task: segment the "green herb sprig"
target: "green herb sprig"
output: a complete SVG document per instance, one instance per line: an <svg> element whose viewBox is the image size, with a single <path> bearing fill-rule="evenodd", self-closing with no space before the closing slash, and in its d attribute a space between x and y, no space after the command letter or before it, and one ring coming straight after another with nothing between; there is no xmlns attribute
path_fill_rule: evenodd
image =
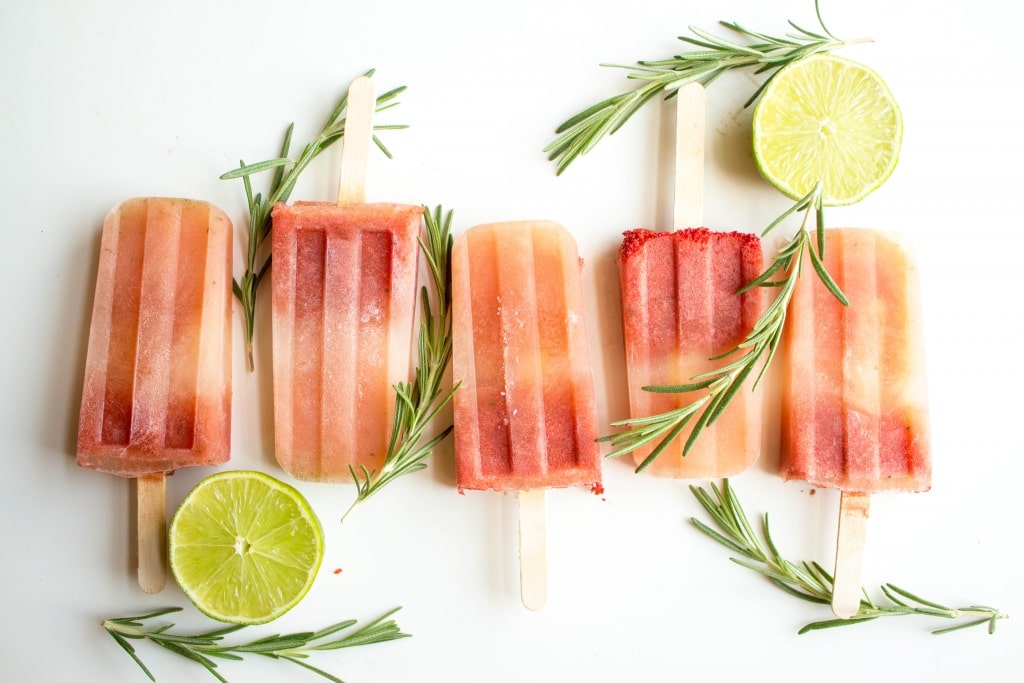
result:
<svg viewBox="0 0 1024 683"><path fill-rule="evenodd" d="M660 439L647 458L637 466L637 473L646 468L675 440L692 421L692 427L681 454L686 456L704 429L714 423L760 364L752 386L757 387L780 345L789 303L802 271L803 257L805 251L818 277L840 302L847 306L848 300L823 265L825 225L822 186L819 182L811 191L773 221L761 234L766 235L793 214L804 210L803 221L798 231L776 254L771 265L755 279L743 287L737 294L759 287L778 288L778 293L741 344L710 360L721 360L737 355L734 360L712 371L696 376L687 384L642 387L646 391L664 393L705 392L691 402L679 408L651 416L644 416L613 422L612 427L627 427L629 429L598 439L610 443L613 449L606 457L618 457ZM815 221L816 240L811 237L810 221L813 214Z"/></svg>
<svg viewBox="0 0 1024 683"><path fill-rule="evenodd" d="M233 292L242 305L245 330L245 351L248 370L253 371L254 365L252 348L255 328L255 308L258 289L271 264L270 254L266 255L260 264L261 246L271 232L271 211L276 203L288 200L301 174L318 155L344 136L347 112L348 96L346 92L326 120L318 136L306 145L296 159L289 158L294 122L287 127L278 157L252 164L240 160L240 167L225 173L219 177L226 180L241 178L244 184L249 216L247 234L246 267L241 280L233 279ZM398 105L397 96L407 88L402 86L386 92L376 98L376 112L381 112ZM266 195L253 192L251 176L266 171L274 171ZM374 131L408 128L404 125L374 125ZM372 139L378 148L390 159L391 154L375 134ZM369 77L375 73L372 69L363 74Z"/></svg>
<svg viewBox="0 0 1024 683"><path fill-rule="evenodd" d="M172 623L148 629L143 622L180 611L181 608L168 608L139 616L107 619L101 624L115 641L129 654L151 681L156 681L155 677L142 661L130 641L143 640L151 642L201 665L218 680L227 683L227 679L219 672L217 659L223 660L242 661L244 655L257 655L289 662L295 664L336 683L342 683L341 679L304 661L311 653L379 643L412 636L402 632L391 616L397 612L397 608L366 624L342 636L331 639L342 631L353 628L357 624L357 620L346 620L320 630L262 637L248 642L233 644L223 643L225 636L239 631L246 626L234 625L194 635L171 634Z"/></svg>
<svg viewBox="0 0 1024 683"><path fill-rule="evenodd" d="M773 36L751 30L737 23L722 21L721 25L735 33L745 44L721 38L697 27L688 27L696 37L680 36L679 40L700 49L680 53L669 59L640 61L634 66L607 64L601 66L632 70L627 78L644 82L638 88L603 100L576 114L557 127L555 139L543 150L556 165L556 173L560 175L578 158L592 150L601 140L615 132L648 102L663 92L667 98L674 96L679 87L690 82L709 84L728 71L751 68L758 74L777 71L788 64L812 54L832 51L852 44L866 42L870 39L842 40L834 36L825 26L816 0L815 9L821 32L806 30L790 20L789 25L797 32ZM745 106L752 104L771 80L770 76L749 98Z"/></svg>
<svg viewBox="0 0 1024 683"><path fill-rule="evenodd" d="M833 577L816 562L795 563L783 558L771 537L767 513L763 518L760 537L747 517L727 478L720 487L711 483L710 492L699 486L691 486L690 490L714 522L715 528L694 517L690 520L701 532L741 557L731 557L733 562L761 574L782 590L798 598L822 605L831 605ZM1009 617L995 608L976 605L954 608L924 599L888 582L880 588L891 604L876 604L864 590L858 613L850 619L831 619L809 623L797 631L800 635L812 631L862 623L883 617L916 615L944 619L958 623L933 630L932 634L943 634L978 626L986 626L989 633L994 633L999 620Z"/></svg>
<svg viewBox="0 0 1024 683"><path fill-rule="evenodd" d="M457 387L444 392L444 378L452 356L451 287L452 211L445 213L439 205L433 212L425 211L426 240L420 240L420 247L427 263L437 305L435 314L426 288L421 289L421 319L418 334L418 359L413 382L395 384L396 394L394 416L388 450L380 470L370 470L362 464L359 471L350 465L350 471L357 486L357 498L343 517L343 523L357 507L395 479L425 469L425 458L453 431L451 424L424 440L425 429L451 400Z"/></svg>

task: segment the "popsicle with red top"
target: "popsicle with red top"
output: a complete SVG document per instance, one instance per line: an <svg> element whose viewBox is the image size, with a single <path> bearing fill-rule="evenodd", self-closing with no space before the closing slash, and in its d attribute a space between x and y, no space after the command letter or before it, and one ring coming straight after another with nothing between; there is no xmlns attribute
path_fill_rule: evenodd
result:
<svg viewBox="0 0 1024 683"><path fill-rule="evenodd" d="M138 480L139 514L139 580L145 590L155 592L163 587L164 503L164 475L181 467L223 464L230 456L232 223L221 210L203 201L157 197L128 199L109 212L104 222L86 362L77 444L78 466Z"/></svg>
<svg viewBox="0 0 1024 683"><path fill-rule="evenodd" d="M922 323L916 266L907 245L895 234L865 229L831 229L826 231L824 266L849 300L845 307L814 277L801 277L788 308L782 351L784 371L780 469L783 479L801 479L817 486L842 490L833 610L842 618L856 614L860 600L860 565L870 494L885 491L926 491L930 488L931 464Z"/></svg>
<svg viewBox="0 0 1024 683"><path fill-rule="evenodd" d="M275 454L281 467L296 478L314 481L350 481L352 469L374 471L384 463L395 409L393 385L409 378L416 298L419 241L423 207L389 203L364 203L366 155L372 133L373 91L371 79L361 76L350 85L338 203L308 202L275 205L272 214L272 300Z"/></svg>
<svg viewBox="0 0 1024 683"><path fill-rule="evenodd" d="M689 228L670 232L635 230L626 232L620 252L622 312L631 416L640 417L662 414L687 405L698 398L690 393L664 393L648 391L643 387L690 384L699 375L712 371L732 360L718 358L744 341L765 309L764 289L756 287L738 296L737 291L763 271L763 259L760 239L751 233L711 231L705 228ZM685 430L646 468L655 475L695 479L731 476L749 467L760 453L762 397L761 389L751 390L749 380L715 422L705 428L684 457L682 448L690 432ZM633 451L637 466L645 462L655 446L651 443Z"/></svg>
<svg viewBox="0 0 1024 683"><path fill-rule="evenodd" d="M456 238L452 252L453 376L459 387L454 398L454 431L458 489L518 491L520 512L522 598L527 607L537 609L544 604L544 491L548 488L599 484L601 477L595 394L583 306L580 259L572 236L560 225L547 221L494 223L475 227Z"/></svg>
<svg viewBox="0 0 1024 683"><path fill-rule="evenodd" d="M632 230L625 232L619 255L621 298L630 416L637 419L668 413L699 400L701 395L689 392L662 393L644 389L648 387L692 384L697 376L717 370L734 359L720 357L738 346L752 330L766 307L766 291L758 286L738 295L740 289L760 275L764 267L760 237L751 233L714 231L701 227L704 147L704 89L698 84L688 84L678 92L674 231ZM684 455L691 428L684 429L648 464L659 441L638 447L633 452L636 464L659 476L696 479L730 476L750 467L761 450L762 392L750 377L715 421L705 427Z"/></svg>

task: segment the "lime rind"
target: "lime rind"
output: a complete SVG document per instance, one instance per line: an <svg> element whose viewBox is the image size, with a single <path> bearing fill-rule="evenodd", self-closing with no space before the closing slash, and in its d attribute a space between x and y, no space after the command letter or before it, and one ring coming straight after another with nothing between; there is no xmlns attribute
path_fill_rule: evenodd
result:
<svg viewBox="0 0 1024 683"><path fill-rule="evenodd" d="M323 555L323 534L320 522L303 496L294 488L266 474L244 470L218 473L205 478L185 497L172 519L169 529L169 554L172 573L184 593L203 614L220 621L246 625L267 623L289 611L307 594L319 570Z"/></svg>
<svg viewBox="0 0 1024 683"><path fill-rule="evenodd" d="M781 192L794 199L805 196L820 179L823 189L823 204L831 206L847 205L860 201L887 181L897 165L903 134L902 115L892 92L878 74L863 64L831 54L818 54L798 61L778 72L764 90L754 112L753 143L755 160L762 175Z"/></svg>

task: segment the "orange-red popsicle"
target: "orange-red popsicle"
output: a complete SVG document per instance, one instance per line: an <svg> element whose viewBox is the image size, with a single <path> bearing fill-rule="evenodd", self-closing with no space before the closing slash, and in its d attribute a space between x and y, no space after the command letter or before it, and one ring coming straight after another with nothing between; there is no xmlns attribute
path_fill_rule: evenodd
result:
<svg viewBox="0 0 1024 683"><path fill-rule="evenodd" d="M595 395L583 305L580 260L574 240L564 227L548 221L485 224L468 230L455 241L452 258L454 381L461 383L454 399L454 423L458 489L520 490L597 484L601 478Z"/></svg>
<svg viewBox="0 0 1024 683"><path fill-rule="evenodd" d="M784 479L802 479L816 486L837 488L847 492L868 493L889 490L924 491L930 489L931 463L921 310L917 271L911 253L897 235L866 229L827 229L824 265L848 298L849 306L842 306L809 270L800 280L789 306L783 349L784 369L781 474Z"/></svg>

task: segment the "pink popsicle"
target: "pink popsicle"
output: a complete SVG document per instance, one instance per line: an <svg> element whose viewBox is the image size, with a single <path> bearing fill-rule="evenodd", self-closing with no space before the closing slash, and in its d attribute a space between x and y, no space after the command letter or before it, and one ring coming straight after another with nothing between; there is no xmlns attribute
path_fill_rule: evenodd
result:
<svg viewBox="0 0 1024 683"><path fill-rule="evenodd" d="M408 380L417 288L418 245L423 207L397 204L356 204L341 206L325 203L299 202L292 205L278 204L273 211L273 331L275 442L276 457L283 469L299 479L317 481L351 481L350 467L378 469L386 453L394 407L393 384Z"/></svg>
<svg viewBox="0 0 1024 683"><path fill-rule="evenodd" d="M626 232L620 251L621 300L631 416L642 417L660 414L689 404L701 397L699 393L657 393L643 390L643 386L687 384L697 375L722 367L735 358L710 360L736 347L749 334L766 307L765 289L755 288L738 296L737 291L760 274L764 266L760 239L755 234L711 231L705 228L690 228L667 233L640 229ZM719 418L702 432L685 458L681 453L691 430L685 429L647 469L657 476L683 478L709 478L731 476L749 467L761 450L762 391L750 389L751 377ZM649 456L655 444L649 444L633 452L638 466Z"/></svg>

